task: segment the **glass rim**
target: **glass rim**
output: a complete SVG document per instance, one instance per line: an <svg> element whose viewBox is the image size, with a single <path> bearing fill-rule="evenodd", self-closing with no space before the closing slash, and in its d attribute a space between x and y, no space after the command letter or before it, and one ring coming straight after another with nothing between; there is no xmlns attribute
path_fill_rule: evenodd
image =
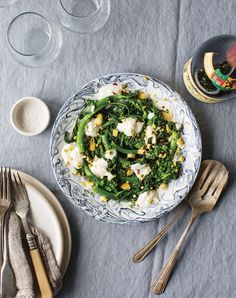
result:
<svg viewBox="0 0 236 298"><path fill-rule="evenodd" d="M6 1L0 0L0 8L2 8L10 5L15 3L17 1L19 0L6 0L8 1L4 0Z"/></svg>
<svg viewBox="0 0 236 298"><path fill-rule="evenodd" d="M82 19L80 20L85 19L91 17L97 14L101 8L103 3L103 0L101 0L99 7L93 12L90 14L86 16L77 16L70 12L68 10L62 2L64 0L57 0L59 1L62 8L67 14L77 19Z"/></svg>
<svg viewBox="0 0 236 298"><path fill-rule="evenodd" d="M44 49L48 46L51 41L52 35L52 31L50 22L42 15L40 13L34 12L30 12L24 12L19 14L15 17L13 18L8 27L7 32L7 40L10 47L17 53L23 56L27 57L31 57L39 55L40 53L44 51ZM10 32L11 28L15 21L23 15L36 15L43 19L47 24L49 29L49 38L45 45L36 53L27 54L20 51L13 45L10 39Z"/></svg>

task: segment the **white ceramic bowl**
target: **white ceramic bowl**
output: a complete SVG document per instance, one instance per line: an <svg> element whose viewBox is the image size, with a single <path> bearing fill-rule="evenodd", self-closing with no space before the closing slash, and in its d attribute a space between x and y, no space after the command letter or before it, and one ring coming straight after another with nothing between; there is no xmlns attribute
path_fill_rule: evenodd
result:
<svg viewBox="0 0 236 298"><path fill-rule="evenodd" d="M11 123L14 129L19 133L26 136L34 136L39 134L43 132L47 127L50 121L50 112L48 107L41 99L34 97L24 97L15 103L11 110L10 117Z"/></svg>

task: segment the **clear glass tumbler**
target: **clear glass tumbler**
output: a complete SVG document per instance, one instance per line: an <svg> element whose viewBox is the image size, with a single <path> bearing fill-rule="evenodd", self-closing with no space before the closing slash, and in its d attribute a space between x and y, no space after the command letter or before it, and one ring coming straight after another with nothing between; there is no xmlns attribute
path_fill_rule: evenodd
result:
<svg viewBox="0 0 236 298"><path fill-rule="evenodd" d="M22 64L29 67L40 67L50 63L58 56L62 45L62 34L60 28L54 23L48 20L41 15L35 12L25 12L15 17L11 22L8 28L7 33L7 38L10 52L17 61Z"/></svg>
<svg viewBox="0 0 236 298"><path fill-rule="evenodd" d="M110 0L57 0L57 6L58 16L63 26L68 29L74 32L85 33L92 33L98 30L104 26L108 19L110 14Z"/></svg>
<svg viewBox="0 0 236 298"><path fill-rule="evenodd" d="M16 2L17 1L19 0L0 0L0 8L10 5Z"/></svg>

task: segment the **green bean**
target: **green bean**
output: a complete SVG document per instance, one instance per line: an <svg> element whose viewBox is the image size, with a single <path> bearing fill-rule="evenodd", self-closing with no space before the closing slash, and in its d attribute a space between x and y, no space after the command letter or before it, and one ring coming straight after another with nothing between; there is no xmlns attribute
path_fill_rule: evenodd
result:
<svg viewBox="0 0 236 298"><path fill-rule="evenodd" d="M105 128L113 124L114 124L115 121L113 120L109 121L106 121L108 122L104 123L102 127Z"/></svg>
<svg viewBox="0 0 236 298"><path fill-rule="evenodd" d="M143 141L138 141L140 142L137 142L134 146L139 149L142 148L143 144Z"/></svg>
<svg viewBox="0 0 236 298"><path fill-rule="evenodd" d="M94 115L105 107L109 102L109 101L113 101L119 99L128 97L132 97L136 95L136 93L129 93L131 94L124 95L120 94L112 96L109 96L97 101L95 104L96 109L95 110L95 111L91 113L84 116L79 122L77 134L77 142L79 150L80 153L84 153L86 145L84 139L84 134L85 128L88 122Z"/></svg>
<svg viewBox="0 0 236 298"><path fill-rule="evenodd" d="M113 193L101 188L97 186L94 186L93 188L92 186L92 190L96 193L102 196L105 196L110 199L111 198L116 199L117 197L117 195Z"/></svg>
<svg viewBox="0 0 236 298"><path fill-rule="evenodd" d="M85 149L84 138L84 130L86 125L92 114L88 114L80 121L77 134L77 143L80 153L84 153Z"/></svg>
<svg viewBox="0 0 236 298"><path fill-rule="evenodd" d="M170 173L165 174L161 175L161 179L163 179L163 180L167 178L172 174Z"/></svg>
<svg viewBox="0 0 236 298"><path fill-rule="evenodd" d="M102 105L103 107L104 103L106 106L109 102L109 101L111 102L115 101L119 99L124 99L131 98L137 95L137 92L131 92L127 94L118 94L110 96L104 98L99 100L95 103L96 107L97 108L101 106Z"/></svg>
<svg viewBox="0 0 236 298"><path fill-rule="evenodd" d="M121 134L120 139L120 147L123 147L124 139L125 139L125 135L123 134Z"/></svg>
<svg viewBox="0 0 236 298"><path fill-rule="evenodd" d="M81 119L79 123L77 135L77 142L79 150L80 153L84 153L86 146L85 142L84 137L85 128L88 122L95 114L106 106L106 104L102 105L101 105L93 112L84 116L85 117Z"/></svg>
<svg viewBox="0 0 236 298"><path fill-rule="evenodd" d="M170 147L171 154L174 154L176 150L177 146L177 141L179 137L179 134L175 131L172 132L172 137Z"/></svg>
<svg viewBox="0 0 236 298"><path fill-rule="evenodd" d="M109 142L108 139L107 135L102 135L101 138L103 143L106 150L109 150L111 147Z"/></svg>
<svg viewBox="0 0 236 298"><path fill-rule="evenodd" d="M137 119L137 118L143 122L143 120L142 116L136 115L131 115L133 114L129 115L129 117L136 119Z"/></svg>
<svg viewBox="0 0 236 298"><path fill-rule="evenodd" d="M130 165L130 161L121 157L118 158L118 159L122 166L126 167Z"/></svg>
<svg viewBox="0 0 236 298"><path fill-rule="evenodd" d="M140 182L138 178L134 176L129 176L125 177L120 177L120 178L122 182L126 182L126 181L130 182L134 184L139 184Z"/></svg>
<svg viewBox="0 0 236 298"><path fill-rule="evenodd" d="M126 107L128 106L123 103L118 102L114 102L110 104L113 105L118 105L122 106L127 109L129 115L130 112L128 107Z"/></svg>
<svg viewBox="0 0 236 298"><path fill-rule="evenodd" d="M116 149L117 151L122 153L125 154L130 154L135 153L133 154L137 153L137 149L128 149L121 147L114 142L112 142L112 144Z"/></svg>
<svg viewBox="0 0 236 298"><path fill-rule="evenodd" d="M93 181L98 183L99 182L99 178L93 174L92 173L89 168L87 164L85 162L84 169L85 173L87 177Z"/></svg>

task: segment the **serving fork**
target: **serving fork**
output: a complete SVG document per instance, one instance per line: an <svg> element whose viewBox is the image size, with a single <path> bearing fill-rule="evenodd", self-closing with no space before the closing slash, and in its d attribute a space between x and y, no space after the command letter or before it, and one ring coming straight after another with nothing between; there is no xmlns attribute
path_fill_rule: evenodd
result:
<svg viewBox="0 0 236 298"><path fill-rule="evenodd" d="M15 277L13 270L10 263L9 254L8 238L9 226L9 222L10 212L13 206L12 193L13 188L12 185L11 169L3 169L1 166L0 175L0 201L1 227L1 236L3 236L1 240L1 247L2 251L1 252L3 259L1 271L1 278L0 295L3 297L14 297L16 292L16 288Z"/></svg>
<svg viewBox="0 0 236 298"><path fill-rule="evenodd" d="M189 196L179 205L179 209L169 223L164 226L152 239L145 244L142 248L135 252L132 259L134 263L139 263L143 261L147 256L161 241L174 226L177 222L179 220L182 218L185 212L189 205L188 200ZM203 166L209 165L208 164L212 161L210 160L206 160L204 161L203 162ZM198 184L198 181L195 183Z"/></svg>
<svg viewBox="0 0 236 298"><path fill-rule="evenodd" d="M154 294L159 294L163 293L165 289L172 271L174 267L177 257L189 233L191 227L197 217L203 213L212 211L216 204L228 180L228 172L225 167L221 163L214 160L207 160L202 162L200 173L198 179L193 188L188 200L192 210L192 214L190 219L180 239L160 273L153 282L151 286L151 289Z"/></svg>
<svg viewBox="0 0 236 298"><path fill-rule="evenodd" d="M30 252L31 258L36 276L40 290L42 298L49 298L53 297L52 291L41 257L37 244L36 240L28 224L27 217L29 210L30 204L27 191L20 177L19 173L15 174L17 175L13 174L15 185L15 202L14 206L16 214L21 218L23 225Z"/></svg>

